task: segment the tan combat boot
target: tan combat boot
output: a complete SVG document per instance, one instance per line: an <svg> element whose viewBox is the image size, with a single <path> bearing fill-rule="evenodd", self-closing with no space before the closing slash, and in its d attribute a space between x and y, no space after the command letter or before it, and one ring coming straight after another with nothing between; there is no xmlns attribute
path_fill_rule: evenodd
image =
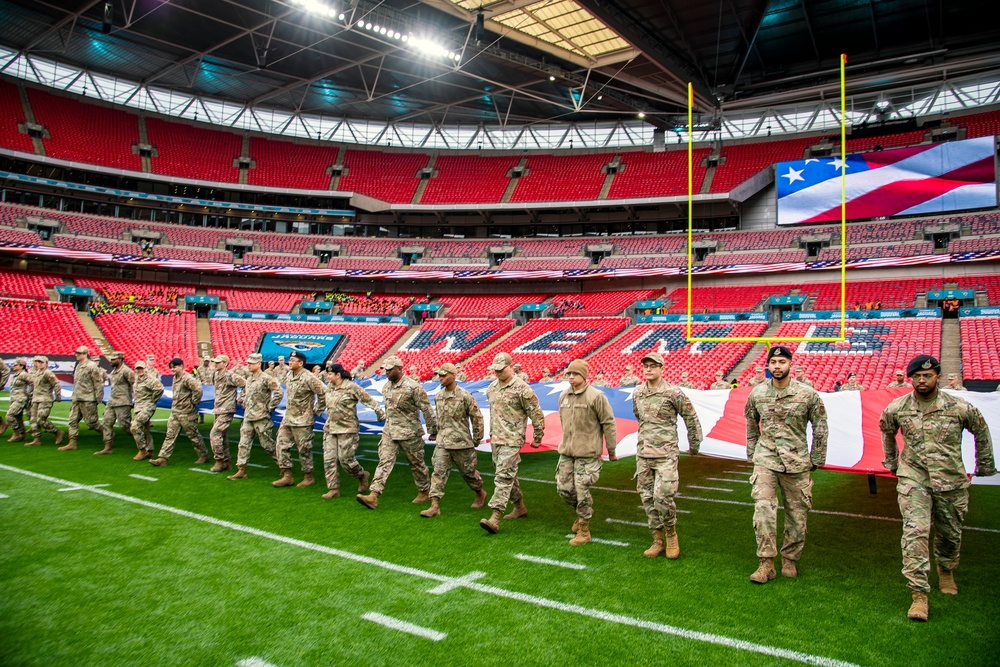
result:
<svg viewBox="0 0 1000 667"><path fill-rule="evenodd" d="M196 460L195 465L201 465L206 463L210 460L207 454L203 455L200 455L198 459Z"/></svg>
<svg viewBox="0 0 1000 667"><path fill-rule="evenodd" d="M37 447L42 445L39 435L34 435L33 438L30 442L25 443L24 447Z"/></svg>
<svg viewBox="0 0 1000 667"><path fill-rule="evenodd" d="M759 558L759 566L755 572L750 577L751 582L760 584L764 584L771 580L775 579L777 575L774 568L773 558Z"/></svg>
<svg viewBox="0 0 1000 667"><path fill-rule="evenodd" d="M910 620L921 621L927 621L929 612L928 609L928 594L921 591L912 591L912 603L908 611L907 616Z"/></svg>
<svg viewBox="0 0 1000 667"><path fill-rule="evenodd" d="M331 499L340 497L340 493L339 488L330 488L326 493L321 496L324 499Z"/></svg>
<svg viewBox="0 0 1000 667"><path fill-rule="evenodd" d="M589 528L589 520L583 520L581 519L579 523L579 527L575 537L568 541L571 546L578 546L583 545L591 541L591 536Z"/></svg>
<svg viewBox="0 0 1000 667"><path fill-rule="evenodd" d="M420 516L426 518L434 517L440 515L439 498L431 498L431 507L427 509L420 512Z"/></svg>
<svg viewBox="0 0 1000 667"><path fill-rule="evenodd" d="M95 452L94 453L95 457L97 455L105 455L112 454L113 452L112 448L109 446L105 446L102 450Z"/></svg>
<svg viewBox="0 0 1000 667"><path fill-rule="evenodd" d="M954 579L953 571L945 570L938 566L937 570L939 577L939 589L941 593L949 595L957 595L958 592L957 585Z"/></svg>
<svg viewBox="0 0 1000 667"><path fill-rule="evenodd" d="M782 576L790 578L797 578L797 562L783 556L782 559L781 572Z"/></svg>
<svg viewBox="0 0 1000 667"><path fill-rule="evenodd" d="M231 469L231 463L228 461L217 461L213 465L210 470L210 472L220 472Z"/></svg>
<svg viewBox="0 0 1000 667"><path fill-rule="evenodd" d="M161 457L153 459L149 460L151 465L159 467L163 467L168 465L168 459Z"/></svg>
<svg viewBox="0 0 1000 667"><path fill-rule="evenodd" d="M571 532L575 534L579 529L580 523L580 519L576 518L571 528Z"/></svg>
<svg viewBox="0 0 1000 667"><path fill-rule="evenodd" d="M429 501L430 499L428 492L421 490L411 503L414 504L421 504Z"/></svg>
<svg viewBox="0 0 1000 667"><path fill-rule="evenodd" d="M59 445L64 441L65 433L61 431L57 431L56 434L55 445ZM75 449L75 442L71 440L71 444L73 444Z"/></svg>
<svg viewBox="0 0 1000 667"><path fill-rule="evenodd" d="M309 472L308 473L304 473L302 481L296 485L298 489L312 486L316 483L313 476L313 473Z"/></svg>
<svg viewBox="0 0 1000 667"><path fill-rule="evenodd" d="M15 432L7 441L9 443L21 442L24 441L24 434Z"/></svg>
<svg viewBox="0 0 1000 667"><path fill-rule="evenodd" d="M664 535L665 555L667 559L675 560L678 559L680 552L678 534L677 536L676 526L664 526Z"/></svg>
<svg viewBox="0 0 1000 667"><path fill-rule="evenodd" d="M649 548L643 552L643 556L647 558L655 558L661 555L665 554L664 539L664 529L657 529L656 530L652 530L653 542Z"/></svg>
<svg viewBox="0 0 1000 667"><path fill-rule="evenodd" d="M470 508L479 509L485 506L487 499L487 495L485 491L481 489L476 494L476 498Z"/></svg>
<svg viewBox="0 0 1000 667"><path fill-rule="evenodd" d="M515 503L511 512L503 517L506 520L514 520L528 516L528 513L524 504L523 498Z"/></svg>
<svg viewBox="0 0 1000 667"><path fill-rule="evenodd" d="M238 480L247 478L246 471L246 466L242 465L237 467L237 472L227 477L228 480Z"/></svg>
<svg viewBox="0 0 1000 667"><path fill-rule="evenodd" d="M57 448L57 451L68 451L77 450L78 448L76 439L70 438L67 444ZM63 434L60 430L56 437L56 444L59 444L62 440Z"/></svg>
<svg viewBox="0 0 1000 667"><path fill-rule="evenodd" d="M490 519L480 519L480 526L490 534L497 534L499 531L499 524L502 514L500 510L493 509Z"/></svg>
<svg viewBox="0 0 1000 667"><path fill-rule="evenodd" d="M147 450L140 450L133 458L133 460L140 461L148 459L152 457L152 453Z"/></svg>
<svg viewBox="0 0 1000 667"><path fill-rule="evenodd" d="M359 485L358 494L364 494L368 492L370 487L371 473L364 471L362 476L359 481Z"/></svg>
<svg viewBox="0 0 1000 667"><path fill-rule="evenodd" d="M364 506L372 510L377 510L379 499L379 494L373 491L366 495L358 494L356 497L357 501Z"/></svg>
<svg viewBox="0 0 1000 667"><path fill-rule="evenodd" d="M282 468L281 471L282 477L272 482L272 486L277 487L284 487L291 486L295 484L291 468Z"/></svg>

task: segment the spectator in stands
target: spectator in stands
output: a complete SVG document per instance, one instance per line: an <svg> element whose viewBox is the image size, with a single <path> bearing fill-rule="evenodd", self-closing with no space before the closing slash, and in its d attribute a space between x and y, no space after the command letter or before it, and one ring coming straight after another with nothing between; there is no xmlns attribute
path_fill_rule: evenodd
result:
<svg viewBox="0 0 1000 667"><path fill-rule="evenodd" d="M847 391L860 391L865 388L858 382L856 373L852 371L848 374L848 378L847 383L842 386L842 390Z"/></svg>
<svg viewBox="0 0 1000 667"><path fill-rule="evenodd" d="M877 298L874 302L873 306L874 310L881 310L881 300Z"/></svg>
<svg viewBox="0 0 1000 667"><path fill-rule="evenodd" d="M765 374L764 368L760 367L756 367L754 377L749 380L748 385L750 387L754 387L767 381Z"/></svg>
<svg viewBox="0 0 1000 667"><path fill-rule="evenodd" d="M954 373L950 373L948 376L948 389L955 391L966 391L965 387L961 383L961 381L958 375Z"/></svg>
<svg viewBox="0 0 1000 667"><path fill-rule="evenodd" d="M690 381L689 376L689 372L685 371L681 375L681 380L677 386L681 388L696 389L695 385Z"/></svg>
<svg viewBox="0 0 1000 667"><path fill-rule="evenodd" d="M898 368L895 372L895 380L887 386L887 389L904 388L909 387L909 386L905 379L904 371Z"/></svg>
<svg viewBox="0 0 1000 667"><path fill-rule="evenodd" d="M640 385L640 379L633 373L634 367L630 364L626 366L626 372L622 377L619 383L619 386L624 387L631 387Z"/></svg>
<svg viewBox="0 0 1000 667"><path fill-rule="evenodd" d="M709 390L726 390L731 388L731 384L724 380L725 373L721 370L720 370L715 373L716 380L710 385Z"/></svg>
<svg viewBox="0 0 1000 667"><path fill-rule="evenodd" d="M814 384L812 380L807 377L805 367L803 366L797 366L795 370L795 379L800 382L814 388Z"/></svg>

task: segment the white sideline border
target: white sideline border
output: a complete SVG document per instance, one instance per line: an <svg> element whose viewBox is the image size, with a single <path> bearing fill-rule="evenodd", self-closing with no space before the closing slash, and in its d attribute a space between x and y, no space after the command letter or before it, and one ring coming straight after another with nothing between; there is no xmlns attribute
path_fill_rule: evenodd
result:
<svg viewBox="0 0 1000 667"><path fill-rule="evenodd" d="M797 651L785 649L710 633L695 631L606 611L558 601L475 582L459 580L462 588L497 597L635 628L643 629L662 634L822 667L860 667L853 663ZM442 583L456 582L455 578L289 537L266 531L95 487L80 487L85 491L239 532L390 571ZM68 481L0 463L1 470L61 485L73 485Z"/></svg>
<svg viewBox="0 0 1000 667"><path fill-rule="evenodd" d="M391 629L434 641L440 641L446 638L448 634L420 626L376 612L367 612L360 617L363 619Z"/></svg>

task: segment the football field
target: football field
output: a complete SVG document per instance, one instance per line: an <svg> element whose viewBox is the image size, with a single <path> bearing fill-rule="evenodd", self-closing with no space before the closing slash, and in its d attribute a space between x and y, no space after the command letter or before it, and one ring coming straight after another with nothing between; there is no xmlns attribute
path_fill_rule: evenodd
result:
<svg viewBox="0 0 1000 667"><path fill-rule="evenodd" d="M681 456L680 560L642 558L651 537L634 487L634 457L606 464L595 495L594 542L578 548L567 544L574 513L555 493L555 453L525 454L520 472L529 518L502 522L500 534L490 537L477 523L490 512L470 509L473 494L453 471L439 518L423 519L411 501L416 492L406 461L397 464L376 512L355 502L356 480L342 477L342 498L323 500L321 447L316 437L316 487L272 489L278 469L259 447L254 448L248 480L232 481L194 465L195 454L183 435L167 468L133 461L133 439L119 431L114 455L95 457L101 437L83 427L79 451L57 452L49 434L38 449L0 443L0 665L240 665L252 667L307 665L636 664L995 665L1000 644L997 620L1000 604L993 586L1000 549L1000 487L973 487L955 597L931 592L929 623L907 621L910 596L900 573L900 521L892 481L879 478L877 495L870 495L865 477L824 471L815 472L814 509L798 579L779 578L761 587L747 580L756 567L748 466L743 462ZM359 458L366 470L374 471L377 439L363 436ZM487 491L492 494L492 467L488 453L478 456ZM161 444L167 412L161 409L154 420L154 442ZM55 408L52 420L64 429L68 404ZM234 456L238 421L230 431Z"/></svg>

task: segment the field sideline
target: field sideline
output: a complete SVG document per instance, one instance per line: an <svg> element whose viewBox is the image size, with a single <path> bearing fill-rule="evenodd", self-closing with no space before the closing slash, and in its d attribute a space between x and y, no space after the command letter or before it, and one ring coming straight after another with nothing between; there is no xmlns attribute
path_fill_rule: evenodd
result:
<svg viewBox="0 0 1000 667"><path fill-rule="evenodd" d="M748 467L740 462L682 456L678 530L682 555L679 561L641 558L651 539L633 487L634 458L606 464L595 498L594 543L575 548L566 544L574 513L554 493L555 453L529 454L522 458L521 475L529 518L502 524L500 535L488 536L477 524L488 512L468 508L473 495L453 472L439 518L421 519L408 467L397 464L377 512L354 502L355 480L342 480L344 497L324 502L322 481L310 489L273 489L278 470L258 447L253 453L249 479L238 483L193 468L194 452L183 436L167 469L132 461L132 438L118 432L114 456L93 457L101 438L84 427L78 452L56 452L49 435L40 449L0 441L0 637L0 665L196 665L461 664L748 664L887 665L994 664L1000 642L995 623L1000 607L991 586L1000 540L1000 488L973 487L956 598L931 592L929 624L912 623L904 617L910 599L900 572L900 526L892 481L882 478L873 497L863 476L815 472L815 507L798 580L779 579L761 587L747 581L755 566ZM367 470L374 470L376 438L363 436L359 457ZM157 446L162 440L166 410L153 422ZM55 408L53 421L64 428L68 404ZM492 473L489 455L479 454L481 472Z"/></svg>

